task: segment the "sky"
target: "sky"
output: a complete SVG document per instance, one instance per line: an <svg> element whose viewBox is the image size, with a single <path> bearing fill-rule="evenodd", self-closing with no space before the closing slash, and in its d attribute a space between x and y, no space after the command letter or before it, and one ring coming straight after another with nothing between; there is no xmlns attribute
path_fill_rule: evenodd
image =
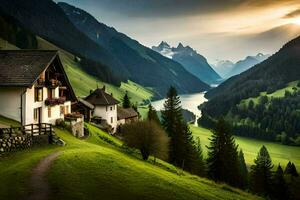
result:
<svg viewBox="0 0 300 200"><path fill-rule="evenodd" d="M273 54L285 43L300 34L300 0L62 0L86 11L93 15L99 21L111 26L137 40L142 44L149 47L156 46L162 41L167 41L170 45L175 46L180 42L193 48L199 53L206 57L210 63L214 63L218 60L226 60L237 61L249 55L255 55L258 53L264 53Z"/></svg>

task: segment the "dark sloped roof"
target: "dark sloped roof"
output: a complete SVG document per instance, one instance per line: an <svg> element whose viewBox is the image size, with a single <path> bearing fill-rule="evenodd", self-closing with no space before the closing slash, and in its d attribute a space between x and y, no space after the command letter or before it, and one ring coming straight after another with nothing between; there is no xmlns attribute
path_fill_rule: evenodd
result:
<svg viewBox="0 0 300 200"><path fill-rule="evenodd" d="M0 50L0 86L21 86L28 87L32 86L42 72L44 70L50 65L57 55L57 51L49 50Z"/></svg>
<svg viewBox="0 0 300 200"><path fill-rule="evenodd" d="M91 109L94 109L94 105L93 105L87 101L83 100L85 99L79 98L78 97L78 101L84 105L85 106Z"/></svg>
<svg viewBox="0 0 300 200"><path fill-rule="evenodd" d="M117 116L118 120L123 119L129 119L127 118L137 117L138 115L138 113L132 108L125 108L127 109L119 107L118 106L117 112Z"/></svg>
<svg viewBox="0 0 300 200"><path fill-rule="evenodd" d="M119 101L114 98L110 95L106 93L104 89L99 89L99 88L94 91L88 96L85 99L85 100L94 105L115 105L120 103Z"/></svg>

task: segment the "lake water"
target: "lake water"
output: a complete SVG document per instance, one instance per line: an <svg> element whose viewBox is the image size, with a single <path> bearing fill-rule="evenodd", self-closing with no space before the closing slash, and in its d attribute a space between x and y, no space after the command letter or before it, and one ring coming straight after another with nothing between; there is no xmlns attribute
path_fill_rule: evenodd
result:
<svg viewBox="0 0 300 200"><path fill-rule="evenodd" d="M189 94L183 95L178 95L180 96L181 104L182 108L187 110L195 114L196 117L195 124L197 124L197 120L200 116L201 118L201 110L198 109L198 106L203 103L207 101L208 100L204 97L205 93L204 92L202 93ZM159 100L151 102L151 103L155 109L159 111L163 109L163 105L166 99L161 99L163 100Z"/></svg>

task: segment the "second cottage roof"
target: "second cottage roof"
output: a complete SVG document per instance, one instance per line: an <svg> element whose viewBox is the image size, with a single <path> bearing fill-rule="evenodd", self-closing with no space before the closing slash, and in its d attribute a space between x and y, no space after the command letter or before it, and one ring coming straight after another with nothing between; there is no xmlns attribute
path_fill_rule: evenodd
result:
<svg viewBox="0 0 300 200"><path fill-rule="evenodd" d="M119 101L115 99L112 95L108 94L105 92L105 88L101 89L100 90L99 88L94 91L88 96L85 99L85 101L89 102L90 104L97 105L115 105L120 103Z"/></svg>

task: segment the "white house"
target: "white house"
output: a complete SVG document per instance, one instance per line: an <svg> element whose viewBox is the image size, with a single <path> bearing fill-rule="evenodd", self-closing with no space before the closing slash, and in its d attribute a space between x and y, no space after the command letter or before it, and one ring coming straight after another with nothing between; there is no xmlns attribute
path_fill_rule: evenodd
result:
<svg viewBox="0 0 300 200"><path fill-rule="evenodd" d="M23 125L42 123L48 123L55 124L57 119L63 119L66 114L71 113L71 104L77 101L75 94L70 84L58 55L57 51L25 50L6 50L4 51L0 51L0 115L19 121Z"/></svg>
<svg viewBox="0 0 300 200"><path fill-rule="evenodd" d="M118 124L117 111L117 106L120 102L114 98L113 97L113 96L106 93L105 90L105 86L101 89L99 88L94 91L90 93L90 95L85 98L85 100L94 106L93 112L92 114L94 119L97 118L111 126L112 130L111 132L114 133L116 132Z"/></svg>

